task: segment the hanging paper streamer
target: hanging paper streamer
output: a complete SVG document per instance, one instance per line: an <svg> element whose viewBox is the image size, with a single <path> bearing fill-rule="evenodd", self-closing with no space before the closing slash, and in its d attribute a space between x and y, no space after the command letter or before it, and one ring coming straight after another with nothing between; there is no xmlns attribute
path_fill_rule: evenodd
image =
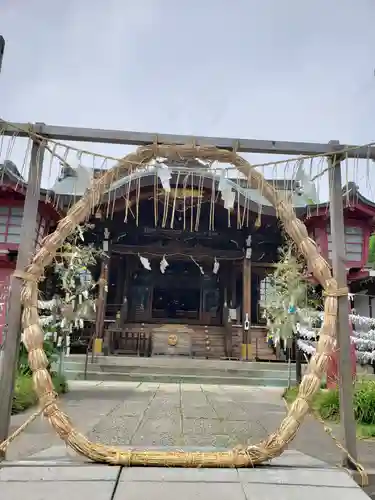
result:
<svg viewBox="0 0 375 500"><path fill-rule="evenodd" d="M146 257L139 256L140 261L144 268L147 270L151 271L151 267L149 259L145 258Z"/></svg>
<svg viewBox="0 0 375 500"><path fill-rule="evenodd" d="M198 262L191 256L190 257L190 258L199 269L202 275L204 275L204 271L202 267L203 266L200 266Z"/></svg>
<svg viewBox="0 0 375 500"><path fill-rule="evenodd" d="M169 265L165 257L165 255L164 254L163 258L160 263L160 270L162 274L164 274L166 270L166 269Z"/></svg>
<svg viewBox="0 0 375 500"><path fill-rule="evenodd" d="M224 201L224 207L228 210L233 209L236 194L228 183L223 173L220 178L218 189L220 191L222 200Z"/></svg>
<svg viewBox="0 0 375 500"><path fill-rule="evenodd" d="M170 171L168 167L164 165L163 167L157 169L159 179L165 192L169 193L171 191L170 182L172 176Z"/></svg>
<svg viewBox="0 0 375 500"><path fill-rule="evenodd" d="M214 261L213 270L213 274L215 274L215 276L218 272L220 267L220 263L217 260L215 256Z"/></svg>

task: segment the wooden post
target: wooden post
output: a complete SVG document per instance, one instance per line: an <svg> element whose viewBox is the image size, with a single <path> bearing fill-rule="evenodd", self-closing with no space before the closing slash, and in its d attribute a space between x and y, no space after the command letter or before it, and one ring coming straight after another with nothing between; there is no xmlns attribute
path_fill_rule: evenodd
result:
<svg viewBox="0 0 375 500"><path fill-rule="evenodd" d="M0 71L1 73L2 64L5 48L5 41L4 37L0 35Z"/></svg>
<svg viewBox="0 0 375 500"><path fill-rule="evenodd" d="M245 345L245 358L247 361L251 357L249 352L248 347L251 342L250 328L251 322L251 249L250 244L247 244L243 261L243 287L242 310L243 338L243 342Z"/></svg>
<svg viewBox="0 0 375 500"><path fill-rule="evenodd" d="M338 297L338 312L336 329L338 353L339 368L340 413L342 430L344 435L344 445L349 454L356 460L357 458L356 435L356 426L353 408L353 386L351 352L351 336L348 313L348 298L346 295ZM339 157L335 156L328 160L330 165L329 174L330 208L330 217L332 241L332 259L333 275L337 282L338 289L347 287L347 277L345 261L346 254L342 192L341 166ZM344 456L344 462L346 466L352 466L351 461L348 456ZM334 148L339 145L338 141L330 141Z"/></svg>
<svg viewBox="0 0 375 500"><path fill-rule="evenodd" d="M106 305L108 290L108 280L109 274L108 270L109 264L109 235L108 230L109 229L105 228L104 233L103 250L106 254L102 257L100 277L99 280L99 290L97 304L97 309L95 327L95 331L94 336L92 340L92 351L91 362L94 363L95 351L95 340L99 339L104 337L104 325Z"/></svg>
<svg viewBox="0 0 375 500"><path fill-rule="evenodd" d="M7 439L9 430L14 389L21 338L21 307L20 298L22 283L22 279L13 275L11 279L11 285L7 323L7 330L2 357L3 361L0 367L0 443ZM16 266L16 271L23 271L30 262L35 245L38 207L40 196L40 188L44 154L45 150L44 146L35 141L32 146L27 189L25 198L20 241ZM5 452L0 452L0 460L5 458Z"/></svg>

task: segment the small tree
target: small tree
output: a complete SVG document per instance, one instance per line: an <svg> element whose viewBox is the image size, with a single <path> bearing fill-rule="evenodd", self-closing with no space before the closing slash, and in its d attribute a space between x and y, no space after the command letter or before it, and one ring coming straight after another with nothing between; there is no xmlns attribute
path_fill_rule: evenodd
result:
<svg viewBox="0 0 375 500"><path fill-rule="evenodd" d="M270 277L270 285L267 289L267 294L263 305L264 309L264 315L267 321L267 325L269 329L269 335L276 341L281 338L285 339L296 334L302 324L310 327L317 326L319 319L319 313L318 308L320 304L320 300L316 295L314 289L307 280L305 274L305 265L297 256L294 244L288 241L286 245L280 249L280 259L276 266L274 273Z"/></svg>
<svg viewBox="0 0 375 500"><path fill-rule="evenodd" d="M95 249L93 245L84 245L84 229L78 227L75 233L61 248L54 261L54 272L57 278L57 293L50 301L39 301L38 308L45 313L40 317L40 321L46 332L45 337L57 347L60 353L60 360L59 369L62 370L63 353L70 351L70 336L74 329L83 329L85 320L93 320L95 316L96 304L95 293L96 283L89 268L96 266L98 257L102 255L103 251Z"/></svg>

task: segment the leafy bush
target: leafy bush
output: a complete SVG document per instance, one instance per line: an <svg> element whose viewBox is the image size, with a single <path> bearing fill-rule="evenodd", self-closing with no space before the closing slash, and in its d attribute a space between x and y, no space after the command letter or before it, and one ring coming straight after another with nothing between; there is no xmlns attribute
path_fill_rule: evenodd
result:
<svg viewBox="0 0 375 500"><path fill-rule="evenodd" d="M12 406L12 414L16 414L22 412L31 407L37 404L37 397L34 389L32 377L26 374L17 374ZM68 392L68 385L65 377L52 374L52 378L56 392L59 394L63 394Z"/></svg>
<svg viewBox="0 0 375 500"><path fill-rule="evenodd" d="M18 366L18 372L22 375L26 375L31 376L32 373L28 363L28 354L26 349L23 343L21 343ZM49 371L53 362L57 361L58 357L58 353L57 349L52 341L53 340L44 340L44 350L46 354L49 363L48 369Z"/></svg>
<svg viewBox="0 0 375 500"><path fill-rule="evenodd" d="M358 424L367 425L375 425L375 380L364 380L356 383L354 391L353 406L355 418ZM337 420L340 416L340 412L339 390L320 390L313 400L312 406L324 420ZM298 393L298 388L294 387L285 391L284 397L288 403L293 402Z"/></svg>
<svg viewBox="0 0 375 500"><path fill-rule="evenodd" d="M357 384L354 396L354 409L355 417L357 421L363 424L371 425L375 424L375 381L371 380L369 381L363 381Z"/></svg>
<svg viewBox="0 0 375 500"><path fill-rule="evenodd" d="M318 393L315 403L314 407L318 412L321 417L325 420L334 420L338 419L340 415L339 400L339 390L326 390Z"/></svg>
<svg viewBox="0 0 375 500"><path fill-rule="evenodd" d="M33 381L31 377L27 375L23 374L19 374L16 379L15 389L14 391L12 407L12 414L19 413L36 404L37 402L37 398L33 386Z"/></svg>

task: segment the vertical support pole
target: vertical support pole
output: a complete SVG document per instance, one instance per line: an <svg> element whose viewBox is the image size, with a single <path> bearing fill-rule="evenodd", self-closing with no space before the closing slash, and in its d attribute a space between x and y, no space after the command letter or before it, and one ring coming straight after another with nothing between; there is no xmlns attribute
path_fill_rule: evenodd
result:
<svg viewBox="0 0 375 500"><path fill-rule="evenodd" d="M300 349L298 346L298 338L297 336L292 340L294 340L295 346L295 359L296 377L296 381L297 385L300 385L302 378L302 354Z"/></svg>
<svg viewBox="0 0 375 500"><path fill-rule="evenodd" d="M0 37L0 73L1 71L3 59L5 48L5 40L3 36L1 34Z"/></svg>
<svg viewBox="0 0 375 500"><path fill-rule="evenodd" d="M0 367L0 443L7 439L9 430L16 374L21 338L21 305L20 298L22 283L21 279L12 275L7 323L8 327L4 344L3 361ZM25 198L20 241L16 266L16 271L23 271L30 262L35 244L38 207L40 198L40 189L45 147L38 142L34 141L32 146L27 189ZM0 453L0 460L5 458L5 451Z"/></svg>
<svg viewBox="0 0 375 500"><path fill-rule="evenodd" d="M95 353L95 349L96 339L104 339L104 326L108 289L109 265L109 232L107 228L105 228L104 231L103 250L105 253L102 258L100 275L99 282L99 289L97 305L97 310L94 337L92 343L92 351L91 362L94 363Z"/></svg>
<svg viewBox="0 0 375 500"><path fill-rule="evenodd" d="M234 262L232 269L231 288L231 307L235 309L236 309L236 318L235 322L237 325L239 320L238 316L237 291L237 268Z"/></svg>
<svg viewBox="0 0 375 500"><path fill-rule="evenodd" d="M336 330L338 353L340 402L340 414L342 430L344 437L344 446L355 461L357 457L356 436L356 427L353 408L353 389L350 330L348 312L348 296L340 296L338 300L338 310ZM333 248L332 257L333 276L336 280L338 288L347 287L347 276L345 263L346 257L345 237L342 192L341 163L339 157L335 155L328 160L330 165L329 174L330 216L332 243ZM351 460L346 455L343 459L346 466L351 466ZM334 149L339 145L338 141L330 141Z"/></svg>
<svg viewBox="0 0 375 500"><path fill-rule="evenodd" d="M250 330L251 318L251 248L249 243L247 243L247 247L245 251L245 255L243 261L243 290L242 311L243 333L243 342L245 345L245 358L247 361L251 357L251 353L249 353L249 345L251 342Z"/></svg>

